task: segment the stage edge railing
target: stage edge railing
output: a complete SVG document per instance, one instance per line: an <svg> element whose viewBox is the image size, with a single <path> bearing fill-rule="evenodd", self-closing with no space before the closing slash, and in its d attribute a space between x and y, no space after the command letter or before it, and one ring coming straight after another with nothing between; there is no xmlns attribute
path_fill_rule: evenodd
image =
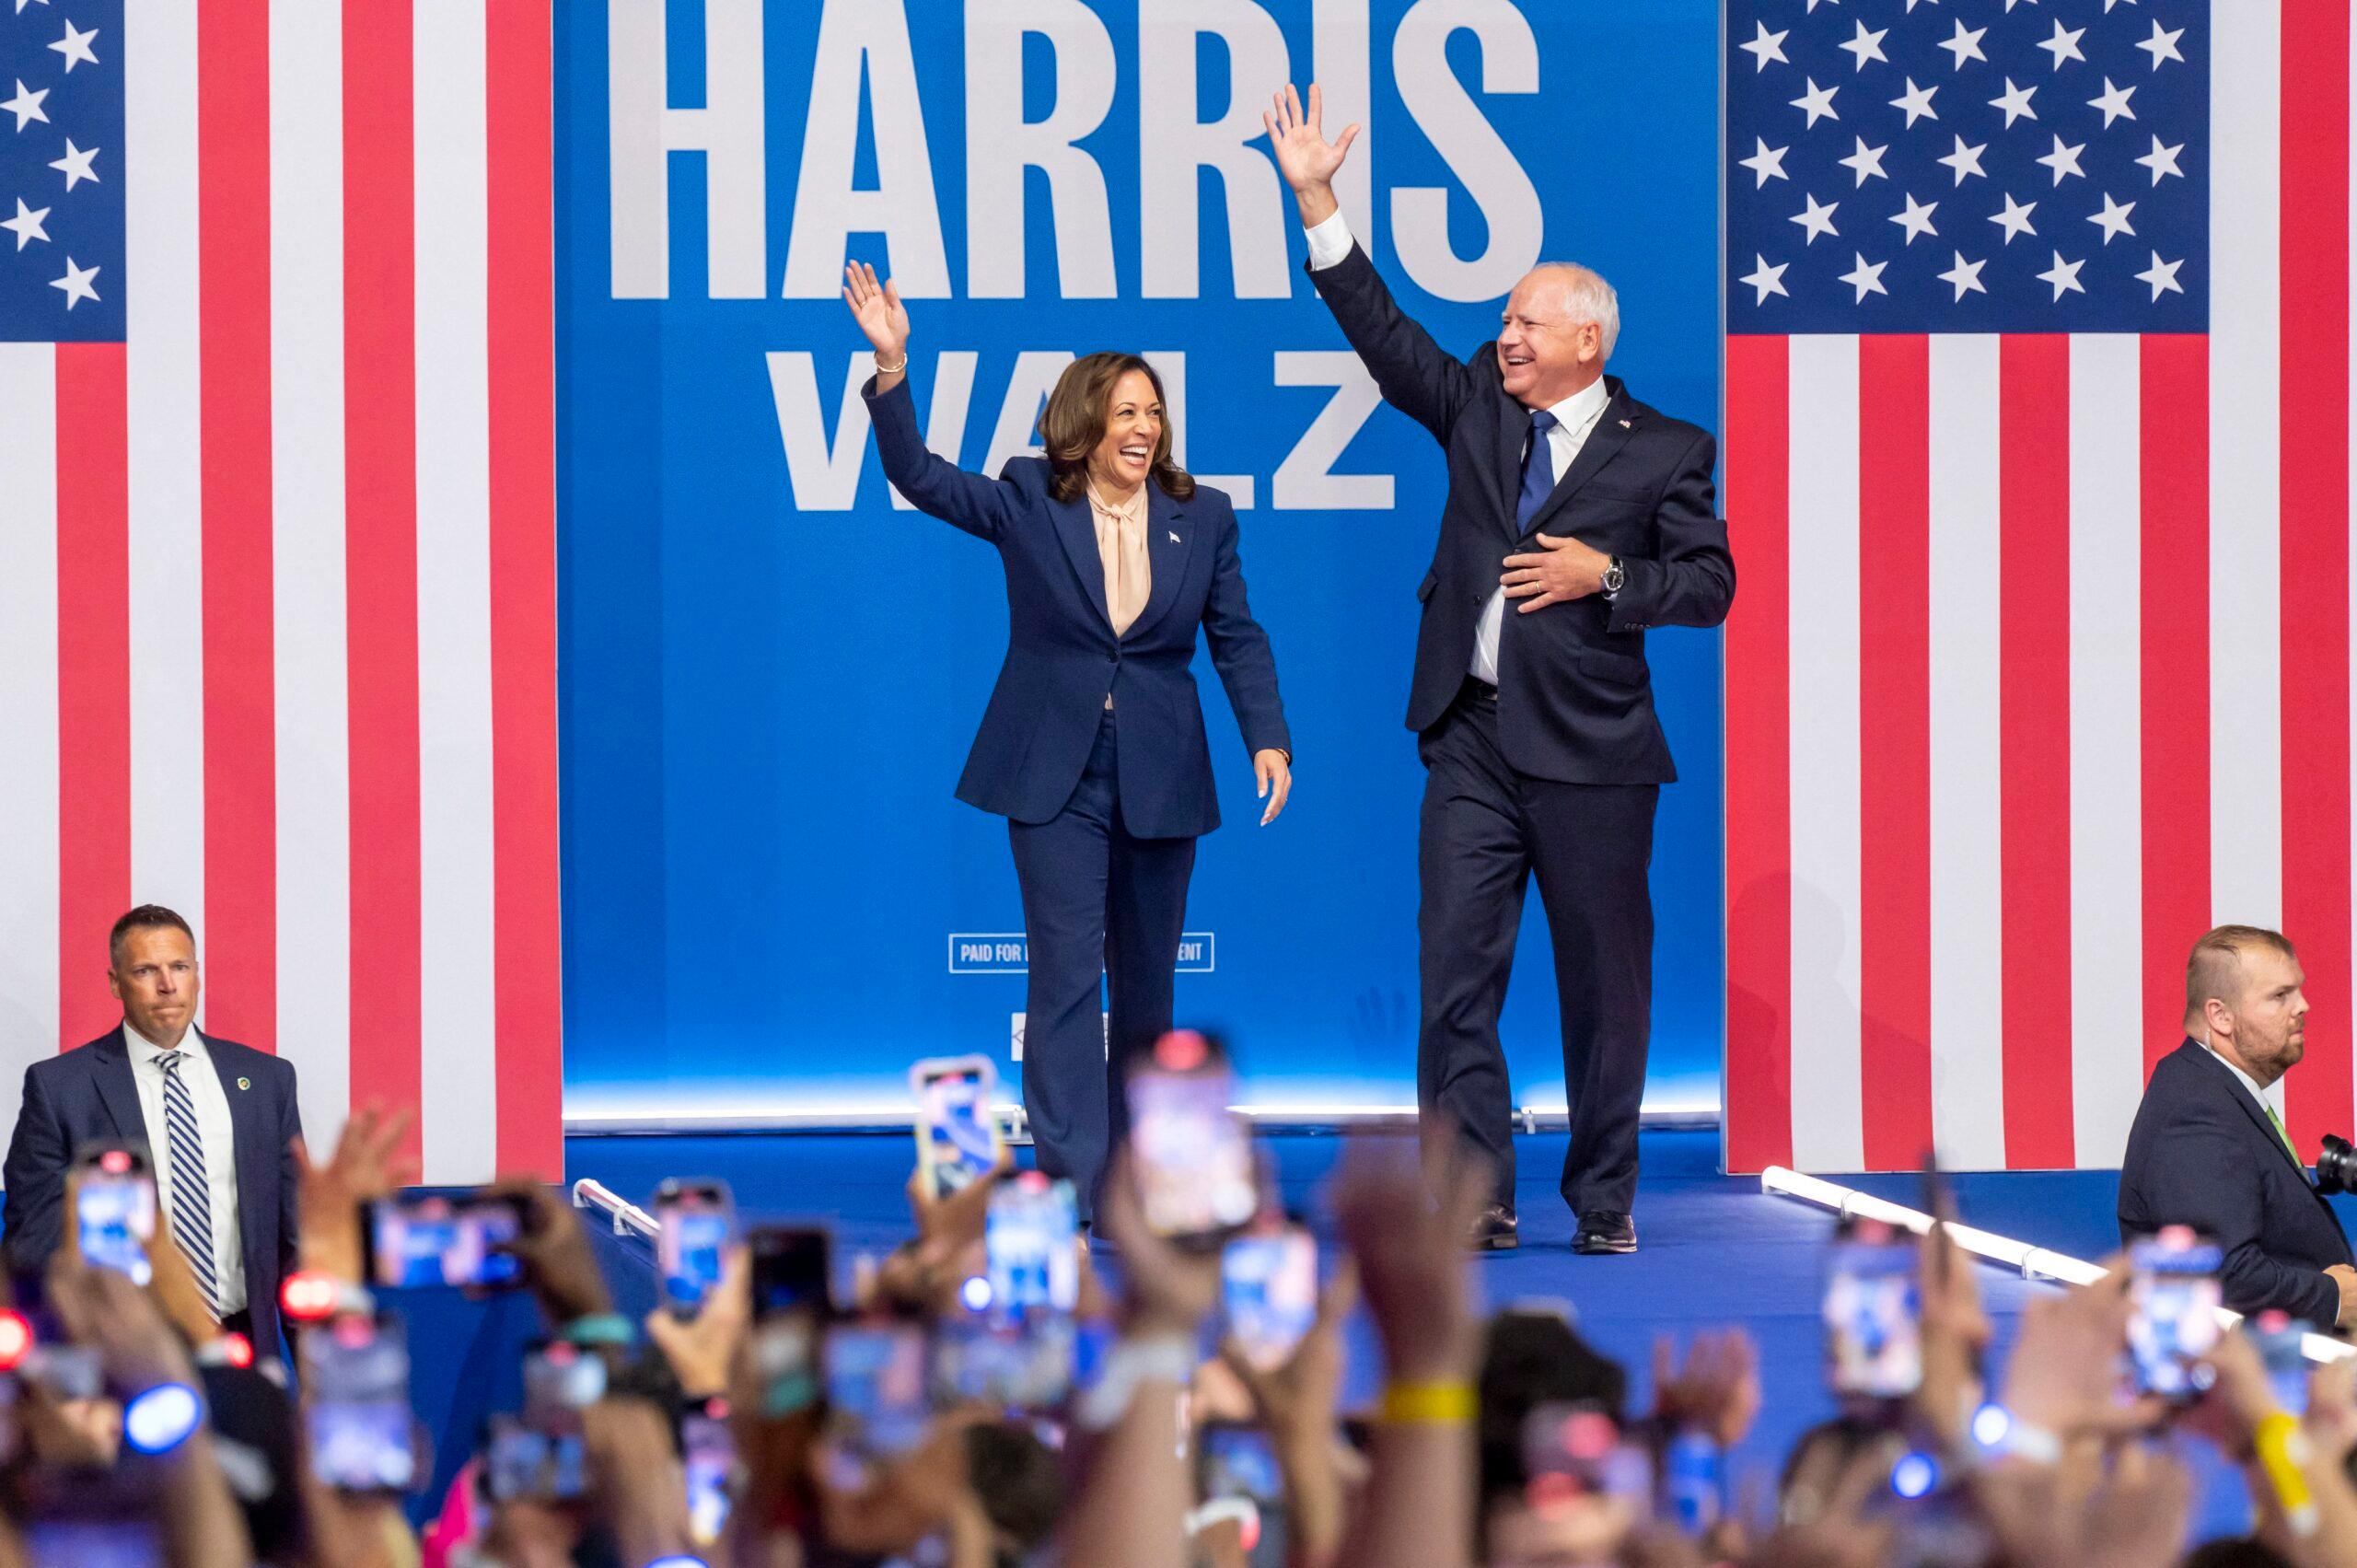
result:
<svg viewBox="0 0 2357 1568"><path fill-rule="evenodd" d="M614 1235L654 1242L658 1235L658 1224L647 1211L626 1201L595 1179L582 1179L572 1185L571 1197L575 1207L600 1214L610 1220Z"/></svg>
<svg viewBox="0 0 2357 1568"><path fill-rule="evenodd" d="M1829 1209L1843 1218L1868 1217L1920 1236L1927 1234L1935 1222L1933 1216L1860 1191L1781 1167L1769 1167L1760 1176L1762 1191ZM2015 1270L2026 1279L2084 1285L2103 1279L2108 1272L2096 1263L1951 1221L1949 1234L1961 1249L1980 1259ZM2303 1350L2308 1360L2324 1363L2357 1356L2357 1347L2313 1331L2304 1336ZM2221 1307L2217 1316L2223 1326L2240 1323L2242 1315Z"/></svg>

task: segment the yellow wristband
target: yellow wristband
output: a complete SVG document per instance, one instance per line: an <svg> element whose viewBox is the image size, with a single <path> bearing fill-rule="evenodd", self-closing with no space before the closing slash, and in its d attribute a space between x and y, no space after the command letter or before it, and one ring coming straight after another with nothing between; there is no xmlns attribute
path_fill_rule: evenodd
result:
<svg viewBox="0 0 2357 1568"><path fill-rule="evenodd" d="M2261 1420L2253 1436L2257 1458L2294 1534L2302 1536L2312 1534L2317 1524L2317 1509L2302 1467L2308 1455L2297 1419L2280 1411Z"/></svg>
<svg viewBox="0 0 2357 1568"><path fill-rule="evenodd" d="M1474 1387L1462 1381L1437 1381L1434 1382L1394 1384L1386 1390L1378 1414L1383 1423L1395 1425L1469 1423L1478 1414Z"/></svg>

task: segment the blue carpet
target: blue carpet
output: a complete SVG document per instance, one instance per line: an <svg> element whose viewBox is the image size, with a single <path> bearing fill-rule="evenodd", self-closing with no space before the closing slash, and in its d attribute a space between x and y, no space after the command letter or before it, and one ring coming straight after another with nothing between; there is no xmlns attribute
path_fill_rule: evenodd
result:
<svg viewBox="0 0 2357 1568"><path fill-rule="evenodd" d="M1648 1399L1651 1339L1737 1322L1751 1330L1761 1349L1766 1413L1729 1468L1732 1478L1757 1473L1769 1481L1796 1434L1835 1412L1822 1385L1818 1306L1830 1216L1809 1206L1761 1194L1756 1179L1721 1177L1715 1132L1644 1133L1638 1222L1643 1248L1633 1257L1584 1258L1568 1250L1573 1225L1554 1187L1565 1139L1548 1134L1517 1139L1521 1249L1479 1262L1480 1283L1492 1305L1533 1297L1569 1301L1585 1338L1627 1365L1637 1408ZM911 1158L905 1137L740 1135L656 1137L587 1136L567 1139L567 1179L592 1177L626 1197L642 1202L665 1175L717 1175L728 1180L749 1219L820 1218L836 1226L841 1268L857 1252L888 1250L909 1232L903 1189ZM1967 1223L2084 1258L2100 1260L2116 1246L2115 1176L2101 1171L1971 1175L1956 1179L1960 1216ZM1295 1133L1271 1138L1287 1202L1318 1217L1316 1193L1342 1146L1337 1137ZM2189 1446L2201 1479L2203 1534L2241 1529L2248 1509L2238 1478ZM1980 1274L2003 1354L2026 1298L2046 1287L1988 1266ZM1853 1184L1909 1206L1921 1206L1914 1177L1858 1178ZM631 1299L652 1301L645 1271L624 1264L621 1283Z"/></svg>

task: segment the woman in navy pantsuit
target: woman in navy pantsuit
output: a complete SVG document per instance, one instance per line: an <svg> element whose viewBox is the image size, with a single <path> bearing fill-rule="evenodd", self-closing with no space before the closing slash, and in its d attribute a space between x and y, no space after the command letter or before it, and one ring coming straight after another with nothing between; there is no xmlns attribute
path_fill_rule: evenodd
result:
<svg viewBox="0 0 2357 1568"><path fill-rule="evenodd" d="M1159 377L1141 357L1100 352L1074 362L1049 398L1039 426L1046 458L1016 457L995 481L962 471L924 447L905 377L910 320L893 287L854 263L843 295L877 354L877 375L865 391L886 476L914 506L992 544L1000 552L1009 603L1010 646L957 791L959 799L1008 819L1029 945L1023 1094L1040 1169L1072 1179L1086 1216L1110 1152L1126 1131L1126 1064L1173 1025L1173 978L1196 842L1220 820L1202 714L1190 667L1201 626L1253 761L1266 826L1285 806L1292 757L1269 641L1248 607L1230 502L1176 467ZM1109 1020L1100 1025L1100 971L1109 983Z"/></svg>

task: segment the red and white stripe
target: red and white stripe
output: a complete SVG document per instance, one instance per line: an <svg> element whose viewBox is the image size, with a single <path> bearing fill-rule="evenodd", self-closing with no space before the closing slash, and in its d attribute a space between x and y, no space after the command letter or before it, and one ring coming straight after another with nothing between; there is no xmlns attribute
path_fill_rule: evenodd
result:
<svg viewBox="0 0 2357 1568"><path fill-rule="evenodd" d="M555 716L551 53L548 0L204 0L140 13L126 66L127 345L0 345L0 1094L13 1097L26 1060L91 1039L120 1016L104 986L106 928L132 902L170 904L197 927L208 1030L283 1054L298 1064L307 1129L325 1138L357 1103L418 1106L425 1179L470 1182L512 1167L559 1173L562 1160Z"/></svg>
<svg viewBox="0 0 2357 1568"><path fill-rule="evenodd" d="M1726 344L1726 494L1745 582L1726 631L1728 1020L1725 1146L1732 1170L1906 1168L1932 1149L1953 1169L2116 1166L2151 1063L2178 1041L2185 953L2203 928L2228 921L2282 927L2300 947L2311 1005L2306 1059L2276 1090L2302 1149L2354 1126L2351 728L2357 728L2351 560L2352 418L2351 29L2346 0L2286 0L2213 32L2210 332L2205 336L1734 337Z"/></svg>

